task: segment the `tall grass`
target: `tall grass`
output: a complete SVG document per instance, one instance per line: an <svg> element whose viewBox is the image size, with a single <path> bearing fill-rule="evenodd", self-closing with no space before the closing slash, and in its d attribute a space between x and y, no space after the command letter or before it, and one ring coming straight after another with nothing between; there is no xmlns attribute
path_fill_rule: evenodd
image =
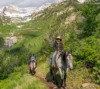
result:
<svg viewBox="0 0 100 89"><path fill-rule="evenodd" d="M23 67L16 68L14 73L13 73L8 76L10 77L4 80L0 81L0 89L41 89L39 88L43 89L47 89L47 87L38 79L34 77L27 73L30 71L28 71L28 67L26 66L21 66Z"/></svg>

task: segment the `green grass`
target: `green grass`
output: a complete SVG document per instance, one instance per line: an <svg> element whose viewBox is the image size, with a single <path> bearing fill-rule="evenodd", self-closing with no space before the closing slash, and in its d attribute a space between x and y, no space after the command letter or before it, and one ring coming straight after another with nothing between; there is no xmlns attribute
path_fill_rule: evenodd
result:
<svg viewBox="0 0 100 89"><path fill-rule="evenodd" d="M66 80L67 88L69 89L91 89L95 87L96 89L100 89L100 86L94 83L93 80L93 74L91 74L89 70L87 68L83 67L80 68L80 63L79 65L78 63L79 66L75 67L74 68L74 69L68 72L67 75L67 82ZM43 59L41 60L45 59L46 60L42 63L39 63L38 66L37 70L35 71L37 71L37 75L41 76L41 77L45 76L45 78L50 80L53 78L50 76L49 69L49 64L48 59L50 58L43 56L41 56L39 60ZM89 83L92 85L84 88L82 86L82 84L83 84L85 83Z"/></svg>
<svg viewBox="0 0 100 89"><path fill-rule="evenodd" d="M38 79L33 76L32 77L29 73L28 75L29 70L28 72L28 67L26 66L21 66L23 67L16 68L14 73L12 73L8 76L10 77L4 80L0 81L0 89L46 89L48 88L44 85L46 84L44 84Z"/></svg>
<svg viewBox="0 0 100 89"><path fill-rule="evenodd" d="M9 35L10 32L12 32L16 31L17 27L16 29L16 25L15 25L11 24L13 25L8 25L2 26L1 24L0 29L1 34L0 35L4 37Z"/></svg>

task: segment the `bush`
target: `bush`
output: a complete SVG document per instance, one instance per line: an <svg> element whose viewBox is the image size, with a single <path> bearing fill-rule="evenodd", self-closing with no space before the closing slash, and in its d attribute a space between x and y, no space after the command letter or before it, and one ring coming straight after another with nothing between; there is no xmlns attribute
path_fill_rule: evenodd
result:
<svg viewBox="0 0 100 89"><path fill-rule="evenodd" d="M77 47L74 53L74 54L76 61L81 61L87 68L91 69L94 74L96 81L100 83L100 75L99 77L100 73L100 39L98 39L95 37L90 37L88 38L87 38L81 41L81 43L80 47Z"/></svg>
<svg viewBox="0 0 100 89"><path fill-rule="evenodd" d="M100 11L99 4L95 4L92 2L88 2L84 4L83 5L81 9L81 11L82 15L86 18L85 19L82 24L83 24L82 28L83 26L83 30L81 31L83 31L82 35L85 37L90 37L88 36L94 35L94 34L96 31L98 23L99 23L96 19L97 15L100 13L99 9Z"/></svg>
<svg viewBox="0 0 100 89"><path fill-rule="evenodd" d="M4 45L4 41L3 37L0 37L0 47L1 49Z"/></svg>

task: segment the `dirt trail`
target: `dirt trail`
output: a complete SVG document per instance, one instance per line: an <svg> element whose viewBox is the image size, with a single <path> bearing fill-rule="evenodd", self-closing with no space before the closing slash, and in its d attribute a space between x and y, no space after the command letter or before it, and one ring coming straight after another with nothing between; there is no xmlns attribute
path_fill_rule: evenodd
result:
<svg viewBox="0 0 100 89"><path fill-rule="evenodd" d="M47 82L47 79L46 81L45 76L43 76L35 75L35 77L41 80L48 88L49 89L59 89L56 85L51 82Z"/></svg>

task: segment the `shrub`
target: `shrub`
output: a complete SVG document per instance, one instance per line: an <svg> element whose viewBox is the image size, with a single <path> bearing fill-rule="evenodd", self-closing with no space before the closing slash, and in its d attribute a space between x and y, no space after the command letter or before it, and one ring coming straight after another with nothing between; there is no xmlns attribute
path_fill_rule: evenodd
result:
<svg viewBox="0 0 100 89"><path fill-rule="evenodd" d="M83 24L82 28L83 26L83 30L82 31L84 32L82 33L84 37L88 37L92 35L96 32L98 21L97 22L96 17L99 13L99 9L100 9L98 4L94 4L93 2L88 2L84 4L83 5L81 9L81 11L82 15L86 18L85 19L82 24Z"/></svg>
<svg viewBox="0 0 100 89"><path fill-rule="evenodd" d="M81 44L80 47L77 47L74 53L74 54L76 61L81 61L83 64L84 62L84 64L87 68L91 69L94 74L95 78L98 83L100 83L100 75L99 77L100 73L99 75L100 71L100 39L98 39L95 37L91 37L87 38L82 41L81 40Z"/></svg>
<svg viewBox="0 0 100 89"><path fill-rule="evenodd" d="M0 37L0 47L1 49L4 45L4 41L3 37Z"/></svg>

